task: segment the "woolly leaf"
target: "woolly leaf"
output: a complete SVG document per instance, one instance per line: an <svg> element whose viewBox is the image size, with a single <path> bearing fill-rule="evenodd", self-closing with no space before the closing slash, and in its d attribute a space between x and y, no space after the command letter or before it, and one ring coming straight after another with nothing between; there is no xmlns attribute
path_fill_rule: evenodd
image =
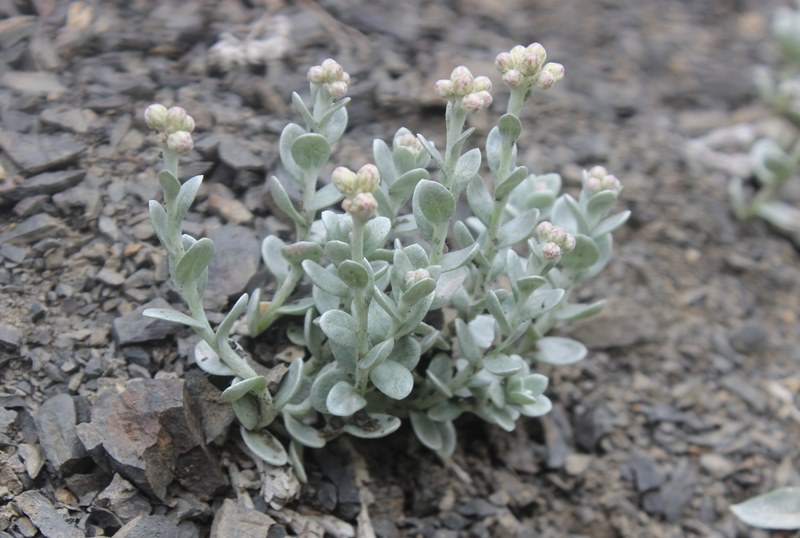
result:
<svg viewBox="0 0 800 538"><path fill-rule="evenodd" d="M285 465L288 461L288 457L286 451L283 446L270 432L265 429L257 431L252 431L242 427L241 432L242 438L249 449L257 456L270 465L279 466Z"/></svg>

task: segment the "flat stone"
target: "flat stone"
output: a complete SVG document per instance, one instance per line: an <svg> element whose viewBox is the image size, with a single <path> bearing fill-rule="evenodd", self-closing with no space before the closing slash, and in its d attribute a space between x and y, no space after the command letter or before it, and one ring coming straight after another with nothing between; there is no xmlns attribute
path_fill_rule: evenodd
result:
<svg viewBox="0 0 800 538"><path fill-rule="evenodd" d="M634 472L637 490L641 493L655 489L661 486L664 482L664 478L658 467L656 460L650 454L642 453L637 453L631 460L631 467Z"/></svg>
<svg viewBox="0 0 800 538"><path fill-rule="evenodd" d="M74 401L68 394L59 394L48 399L41 405L36 414L35 421L40 443L48 460L58 473L69 474L79 471L89 463L86 450L77 435L76 424L77 419Z"/></svg>
<svg viewBox="0 0 800 538"><path fill-rule="evenodd" d="M62 167L74 160L86 149L85 145L75 140L73 136L67 134L51 135L30 135L6 132L1 132L0 137L0 145L9 158L26 173L33 174L56 168Z"/></svg>
<svg viewBox="0 0 800 538"><path fill-rule="evenodd" d="M18 42L24 39L31 37L35 32L37 25L37 18L32 16L14 16L4 19L0 19L0 48L6 49Z"/></svg>
<svg viewBox="0 0 800 538"><path fill-rule="evenodd" d="M26 514L43 535L47 538L84 538L85 534L77 528L66 521L61 513L57 511L49 499L37 490L28 490L17 496L14 502L19 510Z"/></svg>
<svg viewBox="0 0 800 538"><path fill-rule="evenodd" d="M593 456L584 454L575 453L567 455L564 466L567 473L573 476L582 475L588 468L593 460Z"/></svg>
<svg viewBox="0 0 800 538"><path fill-rule="evenodd" d="M96 274L95 278L101 282L109 286L116 287L122 285L125 281L125 277L118 272L108 268L104 267Z"/></svg>
<svg viewBox="0 0 800 538"><path fill-rule="evenodd" d="M193 524L187 522L178 526L171 517L159 515L142 515L135 518L122 527L114 534L114 538L196 538L199 534L196 528ZM230 537L234 538L235 534Z"/></svg>
<svg viewBox="0 0 800 538"><path fill-rule="evenodd" d="M221 508L217 510L212 525L210 535L214 537L228 537L267 538L271 526L276 524L275 520L261 512L241 506L231 499L225 499Z"/></svg>
<svg viewBox="0 0 800 538"><path fill-rule="evenodd" d="M117 343L121 346L144 342L148 342L162 339L181 330L181 325L151 318L145 317L141 313L148 308L172 308L170 304L160 298L158 298L134 310L129 314L116 318L113 322L112 334Z"/></svg>
<svg viewBox="0 0 800 538"><path fill-rule="evenodd" d="M236 170L258 170L263 168L264 164L263 159L257 156L240 144L231 135L223 138L218 147L219 157L225 164Z"/></svg>
<svg viewBox="0 0 800 538"><path fill-rule="evenodd" d="M77 133L84 134L89 131L89 122L86 117L95 114L90 111L86 111L76 108L61 109L59 108L50 108L43 110L39 117L43 123L55 126L59 128Z"/></svg>
<svg viewBox="0 0 800 538"><path fill-rule="evenodd" d="M0 248L0 254L4 258L16 264L20 264L27 258L27 250L15 246L10 243L4 243ZM0 342L2 339L2 329L0 329Z"/></svg>
<svg viewBox="0 0 800 538"><path fill-rule="evenodd" d="M619 299L609 301L608 306L601 313L586 320L577 322L571 336L583 343L590 349L606 349L629 346L641 342L652 340L657 333L657 325L651 310L632 300Z"/></svg>
<svg viewBox="0 0 800 538"><path fill-rule="evenodd" d="M233 409L231 405L223 402L219 399L220 391L208 379L206 374L193 368L185 374L186 388L196 403L201 417L201 424L206 442L211 443L226 435L234 419Z"/></svg>
<svg viewBox="0 0 800 538"><path fill-rule="evenodd" d="M717 479L723 479L736 471L736 467L735 463L721 455L713 453L706 453L701 456L699 461L702 468L708 472L712 476Z"/></svg>
<svg viewBox="0 0 800 538"><path fill-rule="evenodd" d="M260 262L260 242L253 230L245 227L234 225L224 225L213 232L209 237L215 242L216 251L209 268L208 292L228 297L241 294L249 281L255 274Z"/></svg>
<svg viewBox="0 0 800 538"><path fill-rule="evenodd" d="M205 444L199 418L196 414L197 405L185 388L185 381L177 379L136 379L127 383L123 392L119 393L116 389L107 389L101 392L92 410L91 424L82 424L79 430L81 438L94 445L93 456L97 453L96 446L99 439L108 461L114 470L148 494L161 500L165 500L168 486L176 479L188 490L204 498L211 496L227 484L227 479Z"/></svg>
<svg viewBox="0 0 800 538"><path fill-rule="evenodd" d="M45 461L43 451L39 446L25 443L21 443L18 447L19 454L25 465L26 471L33 480L37 477L43 466Z"/></svg>
<svg viewBox="0 0 800 538"><path fill-rule="evenodd" d="M30 95L45 96L49 98L56 99L66 93L68 89L60 80L56 74L47 72L7 71L0 76L0 84L17 92Z"/></svg>
<svg viewBox="0 0 800 538"><path fill-rule="evenodd" d="M19 329L11 325L4 323L0 323L0 346L11 350L12 351L16 351L19 349L22 338L22 334Z"/></svg>
<svg viewBox="0 0 800 538"><path fill-rule="evenodd" d="M35 175L28 178L20 185L4 190L0 190L0 197L4 198L11 201L19 201L25 198L43 194L53 194L75 186L82 181L85 175L85 170L67 170L69 171L47 172Z"/></svg>
<svg viewBox="0 0 800 538"><path fill-rule="evenodd" d="M60 220L45 213L39 213L29 217L14 228L0 235L0 243L7 242L15 244L35 242L43 238L54 235L55 230L62 228L62 224Z"/></svg>
<svg viewBox="0 0 800 538"><path fill-rule="evenodd" d="M756 319L751 319L746 321L739 327L731 331L730 338L730 345L737 351L744 354L754 353L763 350L769 341L769 331L764 322Z"/></svg>
<svg viewBox="0 0 800 538"><path fill-rule="evenodd" d="M250 222L254 216L252 212L241 202L235 199L229 198L216 194L212 194L207 199L210 207L222 216L227 221L233 224L240 224Z"/></svg>
<svg viewBox="0 0 800 538"><path fill-rule="evenodd" d="M43 207L49 200L51 196L45 195L38 195L22 199L14 206L13 211L16 215L23 218L28 217L41 211Z"/></svg>

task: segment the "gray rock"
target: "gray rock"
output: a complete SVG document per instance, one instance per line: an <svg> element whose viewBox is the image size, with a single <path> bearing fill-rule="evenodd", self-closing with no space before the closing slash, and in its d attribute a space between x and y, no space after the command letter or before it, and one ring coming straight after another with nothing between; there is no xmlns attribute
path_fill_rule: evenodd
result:
<svg viewBox="0 0 800 538"><path fill-rule="evenodd" d="M659 490L650 492L643 497L643 508L649 513L655 515L663 515L668 522L676 522L681 519L684 509L692 499L692 491L697 475L696 470L687 461L682 460L673 471L669 479Z"/></svg>
<svg viewBox="0 0 800 538"><path fill-rule="evenodd" d="M188 522L178 525L170 517L159 515L143 515L135 518L122 527L114 534L114 538L196 538L200 534L194 525Z"/></svg>
<svg viewBox="0 0 800 538"><path fill-rule="evenodd" d="M577 416L575 420L575 440L577 445L583 452L590 453L594 453L595 449L602 438L613 430L613 414L603 405L595 406L587 402L587 407L585 411Z"/></svg>
<svg viewBox="0 0 800 538"><path fill-rule="evenodd" d="M39 117L43 123L48 124L77 133L87 133L89 130L89 123L86 117L86 112L77 108L69 108L65 109L55 108L50 108L43 110Z"/></svg>
<svg viewBox="0 0 800 538"><path fill-rule="evenodd" d="M46 538L84 538L84 533L66 521L62 514L58 512L50 501L39 490L31 490L21 493L15 500L16 507L26 515Z"/></svg>
<svg viewBox="0 0 800 538"><path fill-rule="evenodd" d="M663 484L664 478L658 467L656 460L650 454L642 453L637 453L632 459L630 464L635 476L635 480L638 491L642 493L648 491L658 488Z"/></svg>
<svg viewBox="0 0 800 538"><path fill-rule="evenodd" d="M205 444L199 418L196 414L197 405L185 388L185 382L177 379L136 379L129 382L121 394L111 388L101 392L92 410L92 422L81 427L81 439L99 440L112 468L151 496L164 500L169 485L176 479L188 490L204 498L212 495L228 482L215 459Z"/></svg>
<svg viewBox="0 0 800 538"><path fill-rule="evenodd" d="M10 47L21 40L30 38L34 34L37 27L37 19L33 16L14 16L0 21L0 48L6 49Z"/></svg>
<svg viewBox="0 0 800 538"><path fill-rule="evenodd" d="M41 405L36 414L35 421L40 443L50 464L61 474L70 474L79 471L89 463L88 455L78 436L76 428L76 413L74 400L67 394L60 394L50 398Z"/></svg>
<svg viewBox="0 0 800 538"><path fill-rule="evenodd" d="M53 202L63 213L68 214L72 213L76 211L81 211L84 218L88 221L92 221L98 217L102 208L100 193L97 188L89 188L78 186L55 194L52 197Z"/></svg>
<svg viewBox="0 0 800 538"><path fill-rule="evenodd" d="M149 515L152 509L150 501L137 489L129 482L122 478L119 474L115 474L111 482L95 499L93 505L104 509L113 514L117 521L116 526L121 526L142 515Z"/></svg>
<svg viewBox="0 0 800 538"><path fill-rule="evenodd" d="M619 299L609 301L607 308L597 315L584 321L576 322L571 336L585 344L590 350L605 349L629 346L641 342L653 340L657 333L657 324L651 310L632 300Z"/></svg>
<svg viewBox="0 0 800 538"><path fill-rule="evenodd" d="M22 339L22 334L20 330L13 326L5 323L0 323L0 348L5 348L15 352L19 349Z"/></svg>
<svg viewBox="0 0 800 538"><path fill-rule="evenodd" d="M86 149L85 145L77 141L70 135L63 134L59 135L40 135L36 136L6 132L0 132L0 145L8 157L26 173L33 174L55 168L61 167L74 160Z"/></svg>
<svg viewBox="0 0 800 538"><path fill-rule="evenodd" d="M194 369L187 372L185 376L186 382L186 388L196 403L201 417L201 424L206 442L211 443L227 434L228 430L234 419L233 406L220 401L220 390L210 383L207 377L203 372Z"/></svg>
<svg viewBox="0 0 800 538"><path fill-rule="evenodd" d="M112 335L120 346L138 343L160 340L182 329L181 325L145 317L141 313L148 308L172 308L164 299L158 298L136 309L129 314L115 319L113 323Z"/></svg>
<svg viewBox="0 0 800 538"><path fill-rule="evenodd" d="M116 287L122 285L125 281L125 277L118 272L108 268L104 267L95 275L96 279L105 284L112 287Z"/></svg>
<svg viewBox="0 0 800 538"><path fill-rule="evenodd" d="M260 260L260 242L252 229L235 225L225 225L214 231L209 237L214 241L216 249L214 257L209 267L209 274L208 291L226 297L238 295L244 291L248 282L256 273Z"/></svg>
<svg viewBox="0 0 800 538"><path fill-rule="evenodd" d="M62 224L60 220L44 213L39 213L28 218L14 228L0 235L0 243L7 242L17 244L23 243L25 244L35 242L45 237L53 235L55 231L62 228Z"/></svg>
<svg viewBox="0 0 800 538"><path fill-rule="evenodd" d="M730 338L730 345L737 351L744 354L753 353L757 352L763 349L769 341L769 331L762 321L755 319L751 319L744 322L741 326L736 329L731 331Z"/></svg>
<svg viewBox="0 0 800 538"><path fill-rule="evenodd" d="M27 258L27 252L26 250L15 246L9 243L4 243L0 248L0 255L13 263L20 264ZM0 342L3 342L3 329L0 325Z"/></svg>
<svg viewBox="0 0 800 538"><path fill-rule="evenodd" d="M231 136L227 136L219 143L218 151L220 159L227 165L236 170L258 170L263 168L264 164L263 160L255 155L239 143Z"/></svg>
<svg viewBox="0 0 800 538"><path fill-rule="evenodd" d="M225 499L222 506L215 515L212 525L210 534L211 538L233 538L237 537L258 538L267 538L270 529L276 522L269 516L261 512L241 506L231 499Z"/></svg>
<svg viewBox="0 0 800 538"><path fill-rule="evenodd" d="M41 211L44 205L50 200L50 196L46 195L39 195L26 198L21 200L14 206L13 210L16 215L23 218L30 216Z"/></svg>
<svg viewBox="0 0 800 538"><path fill-rule="evenodd" d="M43 194L53 194L75 186L82 181L85 175L85 170L67 170L69 171L47 172L35 175L26 179L22 184L6 190L0 190L0 197L13 201L19 201L25 198Z"/></svg>
<svg viewBox="0 0 800 538"><path fill-rule="evenodd" d="M0 84L6 87L25 94L57 98L67 92L67 87L61 82L56 74L47 72L7 71L0 76Z"/></svg>

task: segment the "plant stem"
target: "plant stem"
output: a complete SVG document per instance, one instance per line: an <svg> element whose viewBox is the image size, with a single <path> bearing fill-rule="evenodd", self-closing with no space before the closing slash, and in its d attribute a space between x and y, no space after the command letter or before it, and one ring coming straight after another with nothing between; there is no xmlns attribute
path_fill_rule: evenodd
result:
<svg viewBox="0 0 800 538"><path fill-rule="evenodd" d="M445 168L443 171L444 176L442 184L449 189L453 186L454 179L453 175L457 161L460 156L460 150L461 144L456 144L456 141L462 133L466 118L467 112L459 105L454 101L449 101L446 110L446 135Z"/></svg>
<svg viewBox="0 0 800 538"><path fill-rule="evenodd" d="M363 288L353 288L353 298L351 310L356 323L357 355L356 364L368 353L368 306ZM354 218L351 233L351 259L358 263L362 263L365 222ZM362 395L366 392L368 371L355 367L355 382L358 393Z"/></svg>

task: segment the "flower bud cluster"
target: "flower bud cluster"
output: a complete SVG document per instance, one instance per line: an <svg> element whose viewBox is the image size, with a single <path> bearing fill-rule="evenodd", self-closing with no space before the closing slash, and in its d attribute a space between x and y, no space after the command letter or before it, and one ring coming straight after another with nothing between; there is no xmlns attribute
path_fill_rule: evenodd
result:
<svg viewBox="0 0 800 538"><path fill-rule="evenodd" d="M161 145L167 149L182 155L189 153L193 148L193 142L191 134L195 128L195 123L192 117L187 114L184 108L174 106L168 109L162 104L151 104L146 109L144 115L146 123L150 128L158 132Z"/></svg>
<svg viewBox="0 0 800 538"><path fill-rule="evenodd" d="M345 71L339 63L330 58L323 61L320 65L311 67L308 72L307 78L312 84L320 86L327 85L327 90L333 100L337 100L346 96L350 79L350 75Z"/></svg>
<svg viewBox="0 0 800 538"><path fill-rule="evenodd" d="M619 194L623 188L621 183L616 176L609 174L605 168L601 166L595 166L584 174L584 178L583 185L585 190L590 194L595 194L602 191L609 191L613 192L615 196Z"/></svg>
<svg viewBox="0 0 800 538"><path fill-rule="evenodd" d="M372 194L377 188L380 181L380 175L377 167L373 164L366 164L356 173L345 167L337 167L332 174L332 182L340 192L346 196L342 208L356 218L368 220L374 217L377 206L377 202Z"/></svg>
<svg viewBox="0 0 800 538"><path fill-rule="evenodd" d="M395 148L400 147L406 147L412 154L415 157L419 156L423 149L421 142L413 134L406 132L395 137L393 141L393 145Z"/></svg>
<svg viewBox="0 0 800 538"><path fill-rule="evenodd" d="M565 253L572 251L576 245L575 237L567 232L563 229L546 221L540 223L536 228L536 234L540 241L544 242L542 249L542 254L546 260L557 260Z"/></svg>
<svg viewBox="0 0 800 538"><path fill-rule="evenodd" d="M436 82L435 89L436 94L441 98L453 101L459 101L462 109L474 113L486 108L494 101L490 93L492 85L488 77L482 76L474 77L470 70L462 65L453 70L449 79L443 79Z"/></svg>
<svg viewBox="0 0 800 538"><path fill-rule="evenodd" d="M408 289L409 288L418 282L432 277L427 269L421 268L423 269L419 269L408 271L405 276L405 283Z"/></svg>
<svg viewBox="0 0 800 538"><path fill-rule="evenodd" d="M564 66L554 62L545 63L547 55L543 46L537 42L525 47L517 45L508 52L501 53L496 57L495 66L502 76L504 83L513 88L523 84L527 87L532 85L542 89L549 89L564 76Z"/></svg>

